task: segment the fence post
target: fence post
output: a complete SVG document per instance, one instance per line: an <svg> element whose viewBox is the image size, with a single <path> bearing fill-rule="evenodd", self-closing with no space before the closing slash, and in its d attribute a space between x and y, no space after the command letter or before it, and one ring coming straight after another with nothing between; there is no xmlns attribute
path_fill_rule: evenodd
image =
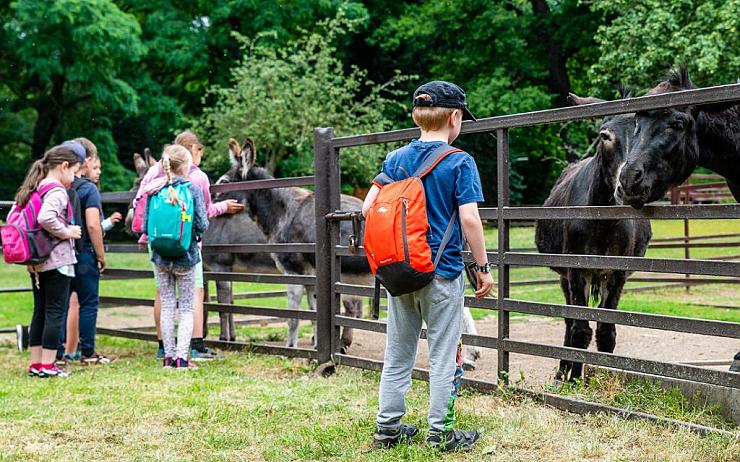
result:
<svg viewBox="0 0 740 462"><path fill-rule="evenodd" d="M509 313L503 309L504 299L509 297L510 286L509 273L509 265L504 263L505 254L509 251L510 246L509 235L509 221L504 219L503 207L509 207L509 150L508 129L497 129L497 191L498 195L497 206L498 240L497 265L498 271L498 337L499 341L498 348L498 378L508 384L509 362L509 355L504 342L509 336Z"/></svg>
<svg viewBox="0 0 740 462"><path fill-rule="evenodd" d="M316 307L317 311L316 334L317 362L321 364L330 361L333 353L333 305L332 301L334 294L332 276L332 262L334 252L330 229L333 223L326 220L326 215L332 211L332 195L334 188L332 184L336 175L332 166L339 163L331 160L335 153L331 146L333 132L332 128L316 128L314 132L315 172L315 185L316 255Z"/></svg>

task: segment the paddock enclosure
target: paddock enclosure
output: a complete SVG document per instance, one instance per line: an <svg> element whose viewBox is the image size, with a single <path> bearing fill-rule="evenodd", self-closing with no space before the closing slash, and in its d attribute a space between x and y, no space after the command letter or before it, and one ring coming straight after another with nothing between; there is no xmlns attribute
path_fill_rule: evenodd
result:
<svg viewBox="0 0 740 462"><path fill-rule="evenodd" d="M680 205L680 195L669 205L649 205L638 211L626 206L592 207L515 207L509 206L509 131L521 127L581 120L654 109L740 100L740 84L734 84L581 106L494 117L464 122L461 135L492 132L497 139L497 207L480 209L481 218L497 228L497 247L487 250L498 288L496 298L477 299L466 296L465 305L497 314L497 336L463 334L463 343L497 351L496 374L483 378L463 378L463 385L486 391L494 391L501 386L509 386L555 407L576 412L607 412L633 417L660 420L656 417L539 391L518 388L509 383L511 353L572 361L638 373L726 387L740 394L740 374L703 367L591 351L511 338L511 313L592 321L664 331L740 339L740 323L708 320L531 301L511 297L511 288L516 285L535 285L555 282L551 280L511 281L510 269L528 267L607 268L645 273L668 273L676 276L638 277L649 283L677 286L723 282L740 283L740 262L737 255L720 259L689 259L689 249L713 246L740 246L738 242L715 243L716 236L689 236L688 220L740 219L740 203ZM353 221L359 234L362 222L359 212L339 210L341 175L339 159L344 148L405 141L419 135L418 128L351 136L335 137L332 128L317 128L314 133L315 176L242 182L210 186L213 193L295 186L313 186L316 196L316 243L213 245L204 242L203 253L316 253L315 275L281 275L273 274L205 272L205 281L223 281L309 285L316 285L317 312L259 306L259 298L280 295L281 290L252 294L236 294L235 298L249 298L249 305L214 303L206 285L206 310L213 312L225 312L272 318L309 320L316 323L316 346L289 348L271 343L207 341L209 345L226 349L246 349L261 353L310 359L317 362L380 371L383 361L340 351L340 328L347 327L383 334L387 328L382 320L358 319L340 315L341 294L374 297L374 288L341 282L339 271L341 257L365 254L362 246L351 247L339 244L339 225L341 221ZM651 248L685 248L685 259L540 254L529 248L511 248L510 230L513 223L546 219L581 219L596 220L619 219L686 220L686 236L651 242ZM110 267L103 274L104 279L152 278L152 271ZM154 333L131 329L97 328L100 334L155 341ZM152 305L152 299L101 296L101 304L121 306ZM133 196L131 192L103 193L105 204L128 204ZM106 245L107 252L142 253L137 244ZM678 194L706 194L703 190L687 186ZM416 369L413 376L422 379L426 377L426 370ZM703 427L687 424L696 431L710 431ZM31 289L5 288L0 293ZM471 261L470 253L464 253L465 261Z"/></svg>

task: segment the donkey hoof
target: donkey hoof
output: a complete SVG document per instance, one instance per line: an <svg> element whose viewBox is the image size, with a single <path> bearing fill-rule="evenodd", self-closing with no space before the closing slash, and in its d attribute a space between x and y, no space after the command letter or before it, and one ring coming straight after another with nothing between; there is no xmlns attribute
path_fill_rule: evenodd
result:
<svg viewBox="0 0 740 462"><path fill-rule="evenodd" d="M729 369L732 372L740 372L740 360L734 360Z"/></svg>

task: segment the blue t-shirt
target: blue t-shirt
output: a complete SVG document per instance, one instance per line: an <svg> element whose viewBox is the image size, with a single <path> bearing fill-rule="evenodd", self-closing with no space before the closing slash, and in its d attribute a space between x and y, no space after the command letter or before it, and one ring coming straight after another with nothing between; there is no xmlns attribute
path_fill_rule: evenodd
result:
<svg viewBox="0 0 740 462"><path fill-rule="evenodd" d="M443 236L454 211L464 204L483 201L482 187L476 163L470 155L464 152L456 152L443 159L431 172L422 179L425 191L428 221L430 226L427 239L432 251L432 259L435 259ZM388 154L383 165L383 172L396 181L402 180L413 173L442 143L438 141L432 142L424 142L414 139L407 145ZM445 248L435 272L438 275L448 279L456 279L464 267L462 256L462 235L459 215L455 223L451 237Z"/></svg>
<svg viewBox="0 0 740 462"><path fill-rule="evenodd" d="M98 189L94 183L90 181L85 181L78 186L76 190L80 203L81 214L82 240L82 247L86 250L91 250L92 246L88 231L87 232L85 213L86 209L91 208L98 208L100 215L100 220L103 220L102 202L100 194Z"/></svg>

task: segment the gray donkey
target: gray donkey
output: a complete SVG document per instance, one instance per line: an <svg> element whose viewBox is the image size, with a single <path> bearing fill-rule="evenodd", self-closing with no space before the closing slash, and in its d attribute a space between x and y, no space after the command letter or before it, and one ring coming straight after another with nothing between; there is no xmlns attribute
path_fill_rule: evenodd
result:
<svg viewBox="0 0 740 462"><path fill-rule="evenodd" d="M248 212L267 237L268 241L277 243L316 242L315 197L313 192L303 188L291 187L242 191L222 197L236 199L245 204ZM242 146L232 138L229 143L229 153L232 167L218 182L265 180L274 177L264 168L255 165L255 152L254 142L248 138ZM276 264L285 274L314 274L315 257L313 253L272 254ZM368 285L372 284L372 278L366 257L344 257L341 261L341 277L344 282ZM343 296L343 304L347 314L356 317L362 316L362 302L358 297ZM362 200L343 194L340 200L342 211L361 210ZM466 346L463 353L466 368L471 369L475 367L475 361L480 355L478 348ZM350 222L343 222L340 227L340 242L346 245L353 231ZM352 341L352 330L346 327L342 333L341 344L342 351L346 351ZM463 330L467 333L476 333L471 314L466 307ZM307 287L310 310L315 310L315 287ZM289 342L296 337L298 321L293 319L289 324ZM289 299L289 308L299 309L300 294L293 294Z"/></svg>

